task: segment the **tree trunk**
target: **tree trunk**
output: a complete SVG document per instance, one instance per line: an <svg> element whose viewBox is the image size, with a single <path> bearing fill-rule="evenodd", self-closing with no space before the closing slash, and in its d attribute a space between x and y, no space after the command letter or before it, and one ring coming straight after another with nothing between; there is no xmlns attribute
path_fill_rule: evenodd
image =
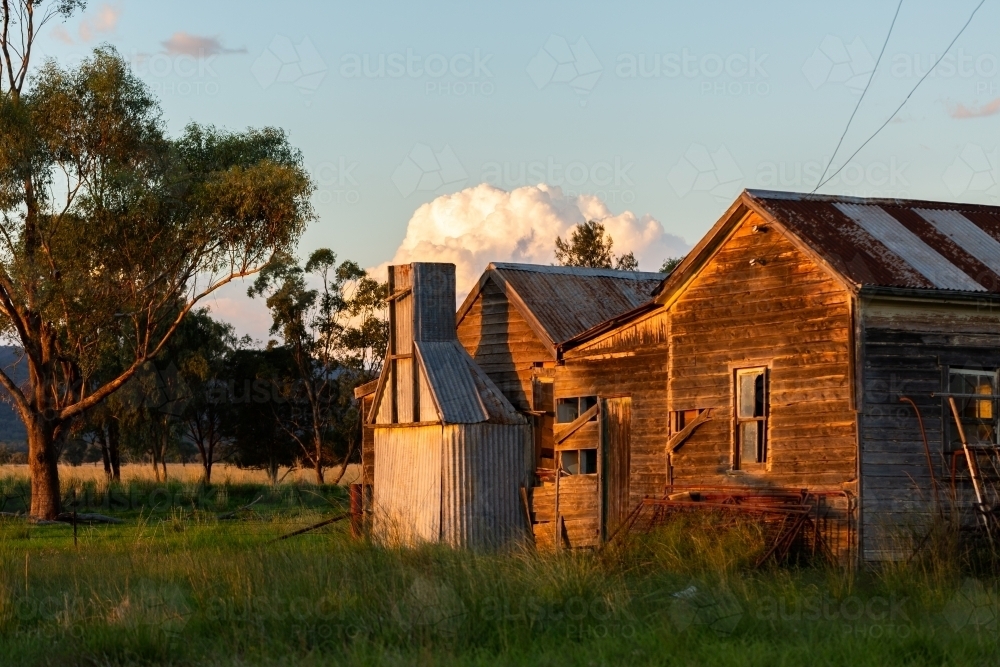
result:
<svg viewBox="0 0 1000 667"><path fill-rule="evenodd" d="M41 416L37 416L26 425L29 452L28 457L31 485L30 516L37 520L55 520L60 511L60 488L59 484L54 429L43 420Z"/></svg>
<svg viewBox="0 0 1000 667"><path fill-rule="evenodd" d="M101 449L104 471L108 482L112 481L112 474L110 456L108 444L108 440L103 424L97 431L97 439Z"/></svg>
<svg viewBox="0 0 1000 667"><path fill-rule="evenodd" d="M320 485L324 484L324 475L322 457L323 452L322 449L322 443L321 438L317 435L314 436L315 458L315 463L316 483Z"/></svg>
<svg viewBox="0 0 1000 667"><path fill-rule="evenodd" d="M112 418L109 422L108 427L108 451L111 467L111 480L116 481L120 481L121 477L120 470L120 432L118 423L116 419Z"/></svg>

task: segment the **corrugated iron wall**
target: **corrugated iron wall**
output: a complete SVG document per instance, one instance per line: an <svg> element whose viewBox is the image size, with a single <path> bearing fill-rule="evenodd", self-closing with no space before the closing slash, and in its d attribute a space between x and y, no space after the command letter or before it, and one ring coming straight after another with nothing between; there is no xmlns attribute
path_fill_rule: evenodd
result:
<svg viewBox="0 0 1000 667"><path fill-rule="evenodd" d="M532 449L532 431L529 425L482 424L448 425L443 434L442 477L441 540L451 545L478 549L498 547L524 537L528 529L520 498L520 487L527 484L528 462Z"/></svg>
<svg viewBox="0 0 1000 667"><path fill-rule="evenodd" d="M411 545L426 541L439 541L441 530L441 483L443 426L438 425L375 429L375 475L372 531L375 539L392 544Z"/></svg>
<svg viewBox="0 0 1000 667"><path fill-rule="evenodd" d="M373 511L373 534L377 540L392 544L411 545L427 541L442 541L457 547L494 548L525 537L527 529L520 497L520 486L527 485L532 443L532 431L530 425L483 424L382 428L375 429L375 477Z"/></svg>

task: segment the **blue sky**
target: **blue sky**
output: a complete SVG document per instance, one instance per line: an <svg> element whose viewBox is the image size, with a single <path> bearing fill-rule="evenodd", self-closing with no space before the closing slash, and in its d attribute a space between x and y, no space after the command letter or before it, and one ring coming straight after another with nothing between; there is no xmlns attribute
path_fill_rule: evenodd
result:
<svg viewBox="0 0 1000 667"><path fill-rule="evenodd" d="M468 213L473 197L454 194L483 182L506 190L547 182L569 200L590 195L603 202L605 214L622 217L620 239L654 238L656 246L640 256L644 269L657 269L660 256L696 242L743 187L811 191L867 81L896 7L896 2L446 3L239 2L218 0L151 2L97 2L63 25L51 24L39 43L43 54L68 62L106 41L120 50L159 96L170 128L175 131L191 120L232 128L269 125L285 128L318 182L315 204L319 218L303 237L302 253L324 245L369 267L405 256L397 252L406 236L412 249L459 245L488 219ZM1000 195L1000 42L996 40L1000 1L986 2L940 68L928 78L898 116L821 192L995 203ZM886 53L834 166L838 166L892 112L964 23L978 0L904 2ZM267 323L262 306L239 299L236 289L228 291L215 307L243 330L263 338ZM497 235L467 241L481 244L467 268L478 272L485 257L508 260L513 250ZM584 215L574 209L545 231ZM480 202L508 201L494 191L474 200ZM442 196L436 209L417 209ZM533 208L510 206L530 217ZM652 236L629 232L642 226Z"/></svg>

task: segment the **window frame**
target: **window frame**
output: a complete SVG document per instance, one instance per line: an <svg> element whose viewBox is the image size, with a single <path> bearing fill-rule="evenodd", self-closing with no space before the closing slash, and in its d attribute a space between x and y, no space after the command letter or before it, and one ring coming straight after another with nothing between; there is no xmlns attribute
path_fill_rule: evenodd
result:
<svg viewBox="0 0 1000 667"><path fill-rule="evenodd" d="M558 461L559 468L568 476L590 475L598 475L598 449L594 448L582 448L580 449L566 449L557 451ZM585 452L593 452L592 456L593 460L592 472L582 472L583 457ZM564 466L563 457L568 454L576 455L576 472L572 472Z"/></svg>
<svg viewBox="0 0 1000 667"><path fill-rule="evenodd" d="M745 472L766 471L770 469L771 460L770 453L770 367L765 364L751 366L732 368L733 406L733 429L732 470ZM757 415L757 397L754 398L754 416L741 416L740 412L742 395L741 378L748 375L752 375L761 378L761 386L760 415ZM749 423L758 423L755 461L750 462L745 461L743 455L743 425Z"/></svg>
<svg viewBox="0 0 1000 667"><path fill-rule="evenodd" d="M992 412L992 441L987 442L971 438L974 434L972 428L987 422L980 418L960 417L969 446L983 445L998 446L1000 442L1000 399L996 398L1000 381L1000 369L971 368L963 367L947 367L944 379L946 395L943 400L942 452L949 454L962 449L961 441L958 434L948 398L955 398L960 414L967 405L964 401L973 402L990 403ZM982 394L976 393L970 394L952 391L953 375L960 375L992 378L992 383L991 398L976 398Z"/></svg>
<svg viewBox="0 0 1000 667"><path fill-rule="evenodd" d="M598 395L584 395L582 396L571 396L557 397L554 399L555 425L561 425L572 423L598 402ZM571 401L576 401L576 417L567 421L562 421L560 417L560 406ZM597 421L596 415L588 421Z"/></svg>

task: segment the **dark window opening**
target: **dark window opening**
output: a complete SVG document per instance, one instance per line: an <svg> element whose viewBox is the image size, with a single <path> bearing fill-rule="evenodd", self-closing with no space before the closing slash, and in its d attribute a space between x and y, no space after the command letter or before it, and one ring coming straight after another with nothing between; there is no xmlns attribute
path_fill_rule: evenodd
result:
<svg viewBox="0 0 1000 667"><path fill-rule="evenodd" d="M561 466L564 472L570 475L587 474L597 474L597 449L585 449L583 450L564 450L560 452L560 456Z"/></svg>
<svg viewBox="0 0 1000 667"><path fill-rule="evenodd" d="M556 400L556 423L564 424L573 422L583 414L592 408L597 405L597 396L585 396L583 397L561 398ZM596 415L591 419L596 421Z"/></svg>

